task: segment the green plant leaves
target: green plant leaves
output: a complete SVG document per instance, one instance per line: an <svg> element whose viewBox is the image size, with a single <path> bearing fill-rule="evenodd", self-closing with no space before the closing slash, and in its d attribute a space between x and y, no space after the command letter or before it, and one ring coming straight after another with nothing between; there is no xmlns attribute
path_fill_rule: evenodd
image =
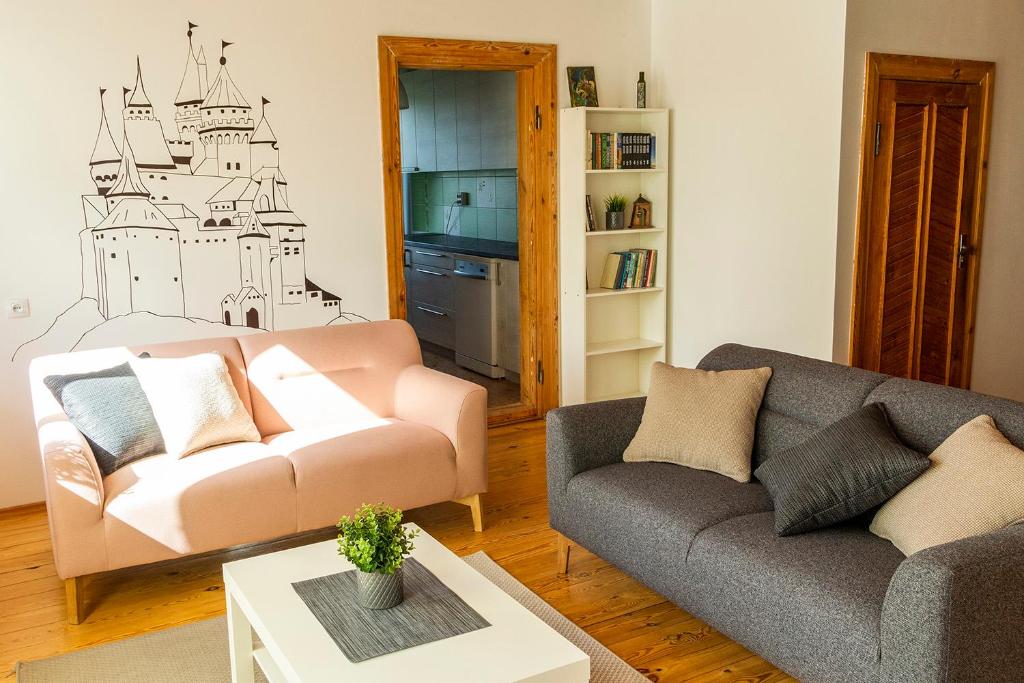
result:
<svg viewBox="0 0 1024 683"><path fill-rule="evenodd" d="M360 570L369 573L394 574L414 548L413 540L418 534L419 530L409 530L402 526L402 512L381 503L376 505L363 504L353 517L343 516L337 525L340 534L338 539L339 547L338 552Z"/></svg>

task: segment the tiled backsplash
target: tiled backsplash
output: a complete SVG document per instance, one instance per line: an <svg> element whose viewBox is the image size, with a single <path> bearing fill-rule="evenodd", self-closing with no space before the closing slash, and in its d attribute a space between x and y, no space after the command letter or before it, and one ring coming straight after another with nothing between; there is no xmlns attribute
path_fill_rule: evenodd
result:
<svg viewBox="0 0 1024 683"><path fill-rule="evenodd" d="M412 232L444 233L447 224L448 234L513 242L518 242L517 201L517 169L498 169L492 170L413 173L412 180ZM451 208L458 192L468 192L470 205Z"/></svg>

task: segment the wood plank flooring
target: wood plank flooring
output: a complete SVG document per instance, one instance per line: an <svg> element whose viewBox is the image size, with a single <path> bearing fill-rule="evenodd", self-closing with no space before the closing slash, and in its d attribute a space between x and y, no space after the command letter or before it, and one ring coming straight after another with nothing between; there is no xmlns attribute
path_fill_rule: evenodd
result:
<svg viewBox="0 0 1024 683"><path fill-rule="evenodd" d="M406 515L461 556L481 549L519 580L653 681L742 681L768 683L793 680L767 662L733 642L594 555L574 546L569 576L557 576L555 536L547 524L543 422L495 428L490 433L490 492L484 495L484 532L473 532L468 508L450 502L412 511ZM158 565L115 572L92 579L85 587L88 618L80 627L66 624L63 584L54 571L45 512L42 505L0 512L0 680L14 680L13 668L16 661L35 659L218 615L224 613L222 562L330 537L332 529L289 540Z"/></svg>

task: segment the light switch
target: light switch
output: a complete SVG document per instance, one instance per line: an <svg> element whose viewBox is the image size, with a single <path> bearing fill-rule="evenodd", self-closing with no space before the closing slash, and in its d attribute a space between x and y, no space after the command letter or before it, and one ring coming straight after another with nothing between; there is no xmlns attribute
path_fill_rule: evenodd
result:
<svg viewBox="0 0 1024 683"><path fill-rule="evenodd" d="M478 208L495 208L495 190L493 177L479 177L477 184L477 195L476 199Z"/></svg>
<svg viewBox="0 0 1024 683"><path fill-rule="evenodd" d="M30 313L29 302L28 298L20 298L16 299L9 299L7 303L7 318L20 318L29 317Z"/></svg>

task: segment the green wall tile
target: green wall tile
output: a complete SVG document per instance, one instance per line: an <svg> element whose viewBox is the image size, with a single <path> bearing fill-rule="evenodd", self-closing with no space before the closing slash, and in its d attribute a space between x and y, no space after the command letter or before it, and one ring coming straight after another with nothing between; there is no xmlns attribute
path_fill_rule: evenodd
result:
<svg viewBox="0 0 1024 683"><path fill-rule="evenodd" d="M442 231L444 222L444 208L436 205L427 206L427 227L432 232L438 232Z"/></svg>
<svg viewBox="0 0 1024 683"><path fill-rule="evenodd" d="M441 201L438 202L432 198L432 203L438 203L447 206L454 202L456 194L459 190L459 179L456 177L445 177L441 180L443 181Z"/></svg>
<svg viewBox="0 0 1024 683"><path fill-rule="evenodd" d="M476 214L477 218L478 237L482 239L497 239L496 214L496 209L490 208L477 208Z"/></svg>
<svg viewBox="0 0 1024 683"><path fill-rule="evenodd" d="M513 209L517 208L517 183L515 177L495 177L495 207L501 209Z"/></svg>
<svg viewBox="0 0 1024 683"><path fill-rule="evenodd" d="M477 204L477 200L476 196L477 192L477 183L475 175L469 175L464 177L460 176L459 181L459 192L468 192L470 199L469 206L474 208Z"/></svg>
<svg viewBox="0 0 1024 683"><path fill-rule="evenodd" d="M442 204L442 177L438 174L430 174L427 180L427 187L426 204L437 205Z"/></svg>
<svg viewBox="0 0 1024 683"><path fill-rule="evenodd" d="M457 207L458 217L458 229L457 234L466 237L478 237L477 209L470 207Z"/></svg>
<svg viewBox="0 0 1024 683"><path fill-rule="evenodd" d="M517 242L518 238L517 213L516 209L507 209L501 208L496 210L497 217L496 226L497 239L502 241Z"/></svg>
<svg viewBox="0 0 1024 683"><path fill-rule="evenodd" d="M426 230L429 228L428 217L428 207L424 205L414 205L412 213L412 226L413 230Z"/></svg>

